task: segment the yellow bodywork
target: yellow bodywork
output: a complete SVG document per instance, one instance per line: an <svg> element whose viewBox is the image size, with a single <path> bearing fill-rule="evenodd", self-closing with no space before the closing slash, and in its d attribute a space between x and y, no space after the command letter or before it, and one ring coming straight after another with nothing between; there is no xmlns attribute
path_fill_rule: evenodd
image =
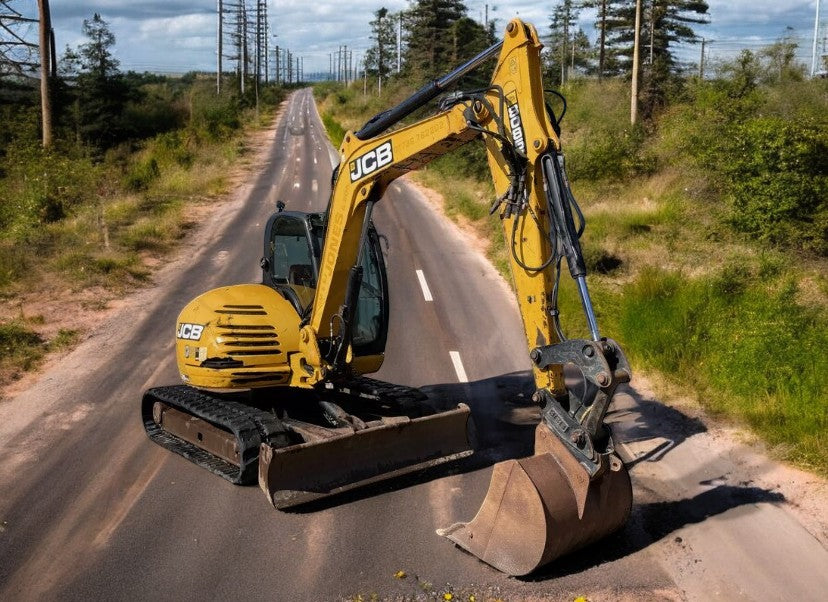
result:
<svg viewBox="0 0 828 602"><path fill-rule="evenodd" d="M313 297L313 308L308 323L300 328L300 319L293 307L278 293L263 285L241 285L216 289L197 298L182 311L177 332L177 358L182 379L197 387L226 389L285 385L308 388L326 380L333 369L320 352L320 338L327 335L346 295L349 271L356 261L367 200L378 201L393 180L481 136L479 132L469 127L466 111L473 111L475 121L495 133L498 126L486 106L463 103L411 125L363 142L348 132L339 151L340 163L328 211L325 239L316 289L296 290L303 303ZM527 194L531 213L542 217L547 210L538 158L551 144L558 148L560 144L545 109L540 60L541 44L533 27L516 19L509 24L491 83L502 91L508 103L519 109L520 125L511 132L513 139L522 136L522 149L528 160ZM528 271L512 261L512 272L529 349L558 342L548 311L553 284L552 270ZM549 237L525 213L501 220L509 241L514 219L519 220L517 254L526 265L539 265L551 253ZM510 185L498 141L484 135L491 175L498 196ZM560 367L534 368L537 387L558 394L565 390ZM350 371L360 374L378 370L382 362L382 354L355 358L350 350L347 355ZM362 175L359 160L372 152L386 152L390 160L367 175ZM273 332L278 345L247 348L241 327L247 333L258 332L256 340L267 341L266 332ZM204 329L199 340L182 339L181 324L201 325ZM229 358L244 365L236 367L209 367L211 358ZM232 313L225 307L250 305L262 309ZM500 96L493 91L486 94L492 108L500 107Z"/></svg>
<svg viewBox="0 0 828 602"><path fill-rule="evenodd" d="M274 289L261 284L241 284L211 290L192 300L180 313L176 326L176 356L179 373L184 382L200 388L219 390L238 389L289 385L291 372L290 356L295 354L299 346L300 318L292 305ZM355 358L354 370L360 373L377 371L382 363L382 355ZM308 292L296 291L307 296Z"/></svg>

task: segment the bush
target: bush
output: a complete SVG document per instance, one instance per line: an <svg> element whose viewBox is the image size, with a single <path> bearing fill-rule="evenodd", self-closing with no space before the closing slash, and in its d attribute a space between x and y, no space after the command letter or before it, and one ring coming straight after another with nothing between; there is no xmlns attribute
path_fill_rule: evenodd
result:
<svg viewBox="0 0 828 602"><path fill-rule="evenodd" d="M156 179L160 176L160 170L156 159L151 157L147 160L137 161L130 166L124 180L124 184L127 189L133 191L139 191L146 190L152 181Z"/></svg>
<svg viewBox="0 0 828 602"><path fill-rule="evenodd" d="M0 363L10 363L16 367L26 370L32 367L43 355L44 340L37 333L27 329L24 325L17 321L0 322Z"/></svg>
<svg viewBox="0 0 828 602"><path fill-rule="evenodd" d="M204 136L208 139L214 141L224 140L235 130L241 127L241 108L237 98L226 94L218 97L212 89L200 89L192 92L190 99L191 107L190 128L197 133Z"/></svg>
<svg viewBox="0 0 828 602"><path fill-rule="evenodd" d="M568 176L573 180L583 179L588 180L619 179L632 175L651 173L655 168L655 158L643 151L644 136L640 129L624 130L598 129L589 131L572 145L566 147Z"/></svg>
<svg viewBox="0 0 828 602"><path fill-rule="evenodd" d="M828 130L812 122L794 122L775 117L761 117L748 120L735 128L724 149L727 155L718 167L725 175L727 183L727 199L730 205L728 220L735 228L758 239L793 246L803 246L822 254L828 253Z"/></svg>

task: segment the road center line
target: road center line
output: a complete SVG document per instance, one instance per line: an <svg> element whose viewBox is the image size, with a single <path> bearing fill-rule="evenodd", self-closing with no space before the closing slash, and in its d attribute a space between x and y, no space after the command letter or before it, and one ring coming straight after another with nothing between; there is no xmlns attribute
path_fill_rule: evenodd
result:
<svg viewBox="0 0 828 602"><path fill-rule="evenodd" d="M455 351L449 351L449 354L455 369L459 382L464 383L468 383L468 378L463 365L459 352Z"/></svg>
<svg viewBox="0 0 828 602"><path fill-rule="evenodd" d="M312 182L312 192L317 192L318 190L318 181L315 179L313 179Z"/></svg>
<svg viewBox="0 0 828 602"><path fill-rule="evenodd" d="M430 302L434 300L422 270L417 269L416 274L422 290L425 300Z"/></svg>

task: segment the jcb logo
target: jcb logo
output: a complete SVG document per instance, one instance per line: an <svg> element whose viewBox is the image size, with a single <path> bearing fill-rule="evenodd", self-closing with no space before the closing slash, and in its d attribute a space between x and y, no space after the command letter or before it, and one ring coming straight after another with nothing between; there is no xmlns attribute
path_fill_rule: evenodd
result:
<svg viewBox="0 0 828 602"><path fill-rule="evenodd" d="M200 339L204 328L204 325L186 323L180 323L176 334L177 338L196 341Z"/></svg>
<svg viewBox="0 0 828 602"><path fill-rule="evenodd" d="M508 106L508 113L511 132L515 147L520 151L524 153L526 152L526 147L524 134L520 115L517 103L515 103Z"/></svg>
<svg viewBox="0 0 828 602"><path fill-rule="evenodd" d="M392 146L391 141L388 141L370 151L353 161L349 163L351 182L354 182L393 162Z"/></svg>

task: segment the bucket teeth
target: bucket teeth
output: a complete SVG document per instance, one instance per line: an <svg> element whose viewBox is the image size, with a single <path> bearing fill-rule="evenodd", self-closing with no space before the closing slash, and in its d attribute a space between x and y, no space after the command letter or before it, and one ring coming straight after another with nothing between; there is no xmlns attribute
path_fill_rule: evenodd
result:
<svg viewBox="0 0 828 602"><path fill-rule="evenodd" d="M526 575L561 556L591 543L618 529L625 523L631 509L632 493L629 476L622 462L612 454L607 457L607 468L598 476L590 480L588 473L542 423L536 430L536 454L528 458L501 462L494 466L489 489L478 514L469 523L458 523L437 532L499 570L514 576Z"/></svg>

